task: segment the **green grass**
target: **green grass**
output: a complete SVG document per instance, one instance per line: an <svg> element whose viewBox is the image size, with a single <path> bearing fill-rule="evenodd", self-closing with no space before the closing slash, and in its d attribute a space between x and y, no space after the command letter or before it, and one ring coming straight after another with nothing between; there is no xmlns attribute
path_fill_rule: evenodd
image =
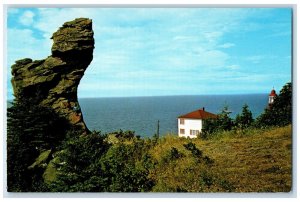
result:
<svg viewBox="0 0 300 202"><path fill-rule="evenodd" d="M153 191L178 191L201 192L287 192L291 191L291 183L292 177L291 173L292 167L292 157L291 126L285 126L287 127L263 129L249 129L241 131L236 131L222 132L207 140L197 139L187 139L169 135L160 139L157 145L149 151L153 159L155 159L156 165L151 171L149 175L156 182ZM189 142L194 143L203 154L200 160L194 157L183 145ZM179 159L166 160L166 155L172 148L176 148L181 155ZM205 156L214 162L207 165L204 159Z"/></svg>

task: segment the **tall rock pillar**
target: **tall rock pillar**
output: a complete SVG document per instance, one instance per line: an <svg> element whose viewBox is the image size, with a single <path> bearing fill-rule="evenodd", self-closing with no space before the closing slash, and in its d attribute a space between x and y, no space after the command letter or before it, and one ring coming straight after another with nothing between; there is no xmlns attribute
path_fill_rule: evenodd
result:
<svg viewBox="0 0 300 202"><path fill-rule="evenodd" d="M94 42L92 26L92 20L85 18L79 18L72 21L64 23L63 26L56 31L51 38L54 42L51 50L52 55L42 60L37 60L33 61L28 58L16 61L12 68L12 83L15 97L17 101L23 97L32 97L38 95L38 103L43 106L52 108L59 114L67 119L71 125L81 129L85 132L89 132L89 131L84 122L80 106L78 102L77 91L80 81L83 76L86 69L92 60L93 56Z"/></svg>

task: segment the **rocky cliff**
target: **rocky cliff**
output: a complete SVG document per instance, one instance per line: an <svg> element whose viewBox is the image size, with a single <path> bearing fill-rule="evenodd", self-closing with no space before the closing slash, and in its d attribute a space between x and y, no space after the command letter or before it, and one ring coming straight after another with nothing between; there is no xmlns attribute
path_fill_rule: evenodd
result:
<svg viewBox="0 0 300 202"><path fill-rule="evenodd" d="M72 21L64 23L62 27L53 34L52 38L54 42L51 50L52 55L42 60L34 60L27 58L16 61L12 68L12 83L16 100L21 99L23 97L39 97L37 103L43 106L52 108L58 113L67 119L74 126L78 127L87 133L89 131L84 122L77 96L77 89L80 81L83 76L86 69L92 60L93 56L94 42L92 26L92 20L85 18L79 18Z"/></svg>

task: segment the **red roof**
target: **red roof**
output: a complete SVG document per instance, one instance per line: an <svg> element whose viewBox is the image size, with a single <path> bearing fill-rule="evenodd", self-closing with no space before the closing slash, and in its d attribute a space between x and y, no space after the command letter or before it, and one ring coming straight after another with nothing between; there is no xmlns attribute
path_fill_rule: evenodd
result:
<svg viewBox="0 0 300 202"><path fill-rule="evenodd" d="M178 118L182 118L197 119L202 119L217 118L217 115L214 114L206 111L202 109L199 109L197 110L184 115L179 116Z"/></svg>
<svg viewBox="0 0 300 202"><path fill-rule="evenodd" d="M276 91L273 89L269 95L270 96L277 96Z"/></svg>

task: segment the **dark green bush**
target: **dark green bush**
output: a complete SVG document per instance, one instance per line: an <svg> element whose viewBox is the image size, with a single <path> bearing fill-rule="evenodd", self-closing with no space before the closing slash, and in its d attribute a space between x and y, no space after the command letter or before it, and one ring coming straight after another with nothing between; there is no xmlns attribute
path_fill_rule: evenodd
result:
<svg viewBox="0 0 300 202"><path fill-rule="evenodd" d="M202 158L202 151L201 151L196 147L194 143L190 142L188 143L183 145L187 150L191 151L192 155L197 158Z"/></svg>
<svg viewBox="0 0 300 202"><path fill-rule="evenodd" d="M142 156L137 156L135 152L139 152L135 144L131 145L119 144L111 147L107 153L103 157L99 162L103 174L108 180L108 182L104 191L121 192L139 192L150 191L153 185L152 181L148 177L148 169L149 163L145 167L143 162L140 163Z"/></svg>
<svg viewBox="0 0 300 202"><path fill-rule="evenodd" d="M184 155L184 154L178 151L178 149L174 147L172 147L171 150L170 150L167 152L165 154L162 158L161 160L162 164L167 164L177 160L185 156Z"/></svg>
<svg viewBox="0 0 300 202"><path fill-rule="evenodd" d="M120 130L114 133L116 137L122 140L127 140L125 139L129 140L135 137L135 132L133 131L126 131Z"/></svg>
<svg viewBox="0 0 300 202"><path fill-rule="evenodd" d="M197 148L195 144L191 142L188 143L183 145L185 148L191 152L193 157L197 159L198 162L204 162L206 164L212 164L214 161L207 156L203 156L203 152Z"/></svg>

